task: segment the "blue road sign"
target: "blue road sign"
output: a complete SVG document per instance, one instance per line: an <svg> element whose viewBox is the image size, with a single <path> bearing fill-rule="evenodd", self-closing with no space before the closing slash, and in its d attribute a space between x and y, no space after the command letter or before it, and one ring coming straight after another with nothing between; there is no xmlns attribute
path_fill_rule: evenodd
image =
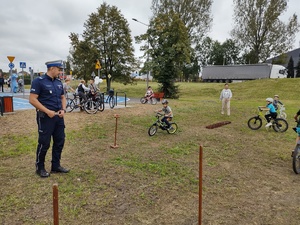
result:
<svg viewBox="0 0 300 225"><path fill-rule="evenodd" d="M20 68L26 68L26 62L20 62Z"/></svg>
<svg viewBox="0 0 300 225"><path fill-rule="evenodd" d="M13 69L14 68L14 64L13 63L9 63L8 65L10 69Z"/></svg>

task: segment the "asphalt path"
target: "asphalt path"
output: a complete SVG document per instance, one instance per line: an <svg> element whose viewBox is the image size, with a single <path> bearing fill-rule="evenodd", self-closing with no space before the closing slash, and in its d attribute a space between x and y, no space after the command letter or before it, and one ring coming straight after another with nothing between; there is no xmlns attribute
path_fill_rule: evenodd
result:
<svg viewBox="0 0 300 225"><path fill-rule="evenodd" d="M4 92L0 92L0 97L12 97L13 99L13 110L23 110L34 109L34 108L29 102L29 90L27 90L23 93L18 93ZM121 96L118 96L117 99L117 103L118 105L114 107L117 108L125 107L125 97ZM126 100L126 104L131 101L132 102L138 101L135 99L131 99L127 97ZM105 109L110 109L108 104L106 104L105 107Z"/></svg>

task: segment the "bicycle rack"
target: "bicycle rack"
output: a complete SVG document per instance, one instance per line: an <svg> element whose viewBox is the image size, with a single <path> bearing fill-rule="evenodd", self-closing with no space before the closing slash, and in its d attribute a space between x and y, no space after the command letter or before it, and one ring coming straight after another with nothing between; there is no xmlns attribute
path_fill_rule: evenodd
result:
<svg viewBox="0 0 300 225"><path fill-rule="evenodd" d="M127 98L126 92L116 92L116 107L117 105L118 93L123 93L125 98L125 106L126 108Z"/></svg>

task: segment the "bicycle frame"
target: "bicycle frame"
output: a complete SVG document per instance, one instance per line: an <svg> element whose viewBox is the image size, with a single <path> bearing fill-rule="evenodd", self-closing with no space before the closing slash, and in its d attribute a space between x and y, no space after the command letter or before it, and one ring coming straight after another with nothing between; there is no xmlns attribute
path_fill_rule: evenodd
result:
<svg viewBox="0 0 300 225"><path fill-rule="evenodd" d="M263 114L263 110L261 109L264 108L260 106L259 108L258 106L258 112L256 116L250 118L247 123L249 128L253 130L257 130L262 127L263 120L267 122L267 120ZM266 128L269 129L272 127L275 132L285 132L288 128L288 124L286 120L282 118L278 118L274 119L272 117L270 121L272 124L273 125Z"/></svg>
<svg viewBox="0 0 300 225"><path fill-rule="evenodd" d="M178 127L176 123L174 122L170 122L171 127L169 128L167 128L167 125L163 122L161 121L161 117L164 115L158 112L157 111L156 116L157 120L152 124L148 130L149 137L150 136L152 136L157 132L158 128L164 130L168 130L166 131L170 134L174 134L177 131Z"/></svg>

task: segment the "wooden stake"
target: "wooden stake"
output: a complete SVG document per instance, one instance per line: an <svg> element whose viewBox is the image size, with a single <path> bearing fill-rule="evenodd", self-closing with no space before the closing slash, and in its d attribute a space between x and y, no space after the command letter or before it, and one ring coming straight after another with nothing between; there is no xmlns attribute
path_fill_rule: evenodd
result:
<svg viewBox="0 0 300 225"><path fill-rule="evenodd" d="M59 225L59 219L58 204L58 184L53 184L53 211L54 225Z"/></svg>
<svg viewBox="0 0 300 225"><path fill-rule="evenodd" d="M204 146L200 145L199 158L199 209L198 220L198 224L201 225L202 223L202 186L203 170L202 172L203 166L203 147Z"/></svg>

